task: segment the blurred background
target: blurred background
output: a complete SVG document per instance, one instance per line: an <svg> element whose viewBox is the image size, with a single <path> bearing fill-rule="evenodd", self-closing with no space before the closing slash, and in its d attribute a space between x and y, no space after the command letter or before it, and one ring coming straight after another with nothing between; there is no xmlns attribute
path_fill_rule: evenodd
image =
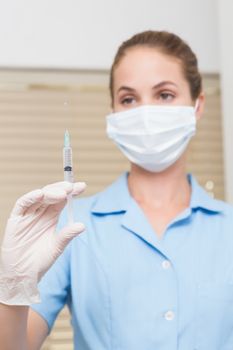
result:
<svg viewBox="0 0 233 350"><path fill-rule="evenodd" d="M6 220L17 197L28 191L63 179L62 158L63 137L66 127L70 131L74 155L74 168L77 180L86 181L88 185L86 196L102 189L113 181L123 171L128 170L128 163L105 135L105 116L110 112L110 101L108 87L109 69L117 49L121 42L140 31L151 29L173 31L187 41L198 56L200 69L202 73L207 100L204 118L199 124L197 137L193 139L189 149L187 170L193 173L211 196L233 203L233 166L232 157L233 119L232 112L233 90L233 76L232 61L233 57L232 22L233 5L230 0L166 0L162 1L154 0L87 0L83 1L73 0L27 0L15 1L0 1L0 135L0 231L2 236ZM48 350L72 350L72 331L70 327L68 311L64 308L57 321L55 327L43 348Z"/></svg>

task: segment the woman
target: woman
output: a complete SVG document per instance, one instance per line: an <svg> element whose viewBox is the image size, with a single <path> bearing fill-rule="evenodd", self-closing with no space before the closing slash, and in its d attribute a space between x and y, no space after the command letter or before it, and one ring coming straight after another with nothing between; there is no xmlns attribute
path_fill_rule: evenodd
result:
<svg viewBox="0 0 233 350"><path fill-rule="evenodd" d="M65 204L68 193L79 194L86 184L76 183L73 188L68 183L58 183L30 193L19 199L8 222L2 252L1 319L5 321L1 333L1 344L6 344L4 349L39 349L51 328L59 312L66 302L71 310L75 348L83 350L155 350L188 350L195 349L228 350L233 348L233 237L232 233L233 209L225 203L210 198L191 175L185 173L185 151L191 137L195 134L196 122L202 115L204 98L196 57L187 44L174 34L165 32L148 31L136 35L121 45L112 66L110 84L113 113L107 117L107 133L131 162L130 174L124 174L103 192L75 201L75 211L86 228L84 233L78 235L84 228L82 224L74 224L65 228L65 215L61 214L58 227L63 230L57 235L53 235L59 215ZM40 302L36 284L40 280ZM28 314L28 304L32 306Z"/></svg>

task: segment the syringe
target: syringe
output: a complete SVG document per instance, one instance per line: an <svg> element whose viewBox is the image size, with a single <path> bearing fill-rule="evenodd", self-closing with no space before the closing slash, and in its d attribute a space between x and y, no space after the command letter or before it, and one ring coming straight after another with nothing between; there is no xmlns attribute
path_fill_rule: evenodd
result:
<svg viewBox="0 0 233 350"><path fill-rule="evenodd" d="M63 156L64 176L64 180L70 182L74 182L73 170L72 153L72 149L70 143L70 138L68 130L65 131L64 140ZM67 195L67 203L68 223L70 224L74 222L73 210L72 195L72 194Z"/></svg>

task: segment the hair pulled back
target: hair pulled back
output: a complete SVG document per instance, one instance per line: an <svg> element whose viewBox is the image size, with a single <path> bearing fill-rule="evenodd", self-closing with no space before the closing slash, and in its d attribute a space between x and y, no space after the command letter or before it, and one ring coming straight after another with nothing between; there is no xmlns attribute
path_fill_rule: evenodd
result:
<svg viewBox="0 0 233 350"><path fill-rule="evenodd" d="M114 77L114 73L116 68L127 53L129 49L139 46L143 46L157 49L160 52L178 59L180 61L183 72L185 78L188 82L190 89L190 93L193 100L196 100L200 93L202 89L202 80L201 75L198 68L198 62L196 56L188 44L184 41L176 34L165 31L151 31L146 31L136 34L126 41L122 43L117 52L112 65L110 73L110 91L112 100L113 102Z"/></svg>

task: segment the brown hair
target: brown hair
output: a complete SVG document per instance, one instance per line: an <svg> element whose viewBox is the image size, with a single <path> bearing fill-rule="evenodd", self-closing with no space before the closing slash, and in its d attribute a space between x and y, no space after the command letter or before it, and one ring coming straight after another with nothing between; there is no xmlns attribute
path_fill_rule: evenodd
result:
<svg viewBox="0 0 233 350"><path fill-rule="evenodd" d="M126 41L122 43L117 52L113 63L111 68L110 75L110 90L112 101L113 103L113 96L114 74L115 69L122 59L126 54L128 49L137 46L144 46L158 49L161 52L167 55L172 56L180 60L182 67L184 75L189 84L191 96L194 101L198 97L202 89L202 79L200 73L198 69L198 62L196 56L187 43L178 36L172 33L164 31L145 31L135 35Z"/></svg>

